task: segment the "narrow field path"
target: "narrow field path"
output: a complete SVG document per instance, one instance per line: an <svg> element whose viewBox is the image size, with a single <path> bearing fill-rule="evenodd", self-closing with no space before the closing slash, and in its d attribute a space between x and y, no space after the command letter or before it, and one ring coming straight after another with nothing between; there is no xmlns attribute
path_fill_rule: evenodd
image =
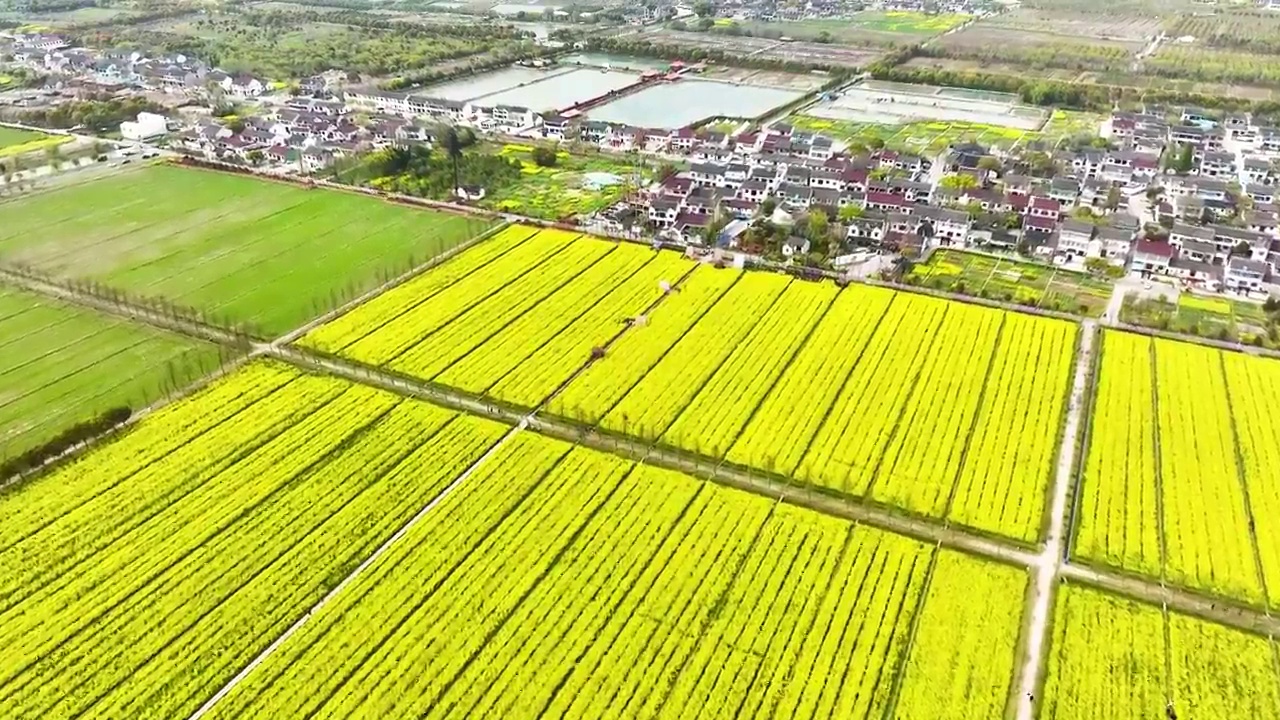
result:
<svg viewBox="0 0 1280 720"><path fill-rule="evenodd" d="M1080 340L1070 397L1051 496L1049 531L1043 549L1033 565L1035 571L1033 595L1027 621L1027 639L1021 677L1017 717L1021 720L1033 720L1035 713L1034 695L1041 679L1046 638L1067 531L1067 503L1076 464L1076 451L1085 409L1089 375L1097 340L1097 323L1087 320L1082 323Z"/></svg>

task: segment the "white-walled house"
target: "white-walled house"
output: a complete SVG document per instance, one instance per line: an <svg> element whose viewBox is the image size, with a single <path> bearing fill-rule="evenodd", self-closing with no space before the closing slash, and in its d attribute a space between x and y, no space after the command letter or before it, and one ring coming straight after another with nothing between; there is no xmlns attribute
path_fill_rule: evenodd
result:
<svg viewBox="0 0 1280 720"><path fill-rule="evenodd" d="M138 114L136 120L121 122L120 127L120 133L125 140L136 141L147 140L165 135L168 131L167 120L164 116L152 113L143 112Z"/></svg>

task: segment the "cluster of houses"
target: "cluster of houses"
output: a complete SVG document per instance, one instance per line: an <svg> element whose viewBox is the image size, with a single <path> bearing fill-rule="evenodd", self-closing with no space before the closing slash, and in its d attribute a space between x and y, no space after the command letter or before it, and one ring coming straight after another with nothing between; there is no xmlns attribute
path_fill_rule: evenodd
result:
<svg viewBox="0 0 1280 720"><path fill-rule="evenodd" d="M267 81L245 73L227 74L201 61L181 54L150 56L139 51L124 49L94 49L70 46L61 36L40 34L13 34L3 40L7 44L3 54L10 55L15 63L37 71L67 77L74 77L107 88L133 88L179 94L207 93L217 87L228 97L239 99L258 97L269 90Z"/></svg>
<svg viewBox="0 0 1280 720"><path fill-rule="evenodd" d="M313 98L299 97L288 100L284 106L266 115L244 118L242 127L234 128L218 122L203 122L175 137L172 146L190 154L223 161L274 165L307 173L316 172L329 166L337 158L387 146L431 142L433 138L430 130L398 118L377 117L357 120L340 102Z"/></svg>

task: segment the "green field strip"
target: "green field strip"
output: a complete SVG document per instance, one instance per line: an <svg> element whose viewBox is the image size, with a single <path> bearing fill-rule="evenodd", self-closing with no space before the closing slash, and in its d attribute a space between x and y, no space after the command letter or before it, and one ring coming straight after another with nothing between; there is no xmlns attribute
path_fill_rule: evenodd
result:
<svg viewBox="0 0 1280 720"><path fill-rule="evenodd" d="M395 226L381 229L386 247L379 255L369 255L362 245L365 238L353 238L321 256L327 267L299 265L282 275L278 285L265 289L257 296L245 294L219 306L234 315L247 317L252 323L267 323L270 328L295 324L293 317L274 320L264 316L265 310L282 305L296 293L296 287L324 287L331 274L327 266L349 267L347 286L329 285L330 295L311 294L316 306L322 310L353 298L433 257L443 254L487 229L484 225L449 238L439 235L433 248L426 254L421 254L421 240L411 233L404 231L405 221ZM403 262L388 266L388 260L401 257ZM404 238L406 242L389 245L396 238ZM313 310L308 317L320 313Z"/></svg>
<svg viewBox="0 0 1280 720"><path fill-rule="evenodd" d="M404 207L359 194L313 190L247 177L158 165L132 173L15 201L6 211L15 217L0 245L0 258L70 279L89 278L127 293L165 298L206 313L229 314L226 323L256 322L279 334L330 308L339 296L357 295L405 269L475 235L487 222L470 217ZM51 227L34 225L36 217L74 218ZM110 195L114 191L117 197L146 197L146 201L121 203Z"/></svg>
<svg viewBox="0 0 1280 720"><path fill-rule="evenodd" d="M0 333L4 338L0 375L6 389L0 392L0 457L15 457L40 445L75 424L95 419L103 412L125 406L136 410L216 368L222 353L214 346L126 322L108 315L15 289L6 294L0 310L25 306L27 310L0 324Z"/></svg>
<svg viewBox="0 0 1280 720"><path fill-rule="evenodd" d="M354 218L347 216L336 223L325 213L318 212L321 206L311 210L306 203L281 209L269 215L242 223L198 225L212 230L194 243L189 242L169 248L120 270L113 270L99 275L103 280L150 294L161 294L178 272L183 275L178 279L185 293L196 292L228 276L220 262L231 257L238 267L233 273L248 268L252 269L271 258L320 240L350 224L367 221L372 212ZM352 212L356 208L343 208L343 212Z"/></svg>
<svg viewBox="0 0 1280 720"><path fill-rule="evenodd" d="M0 380L7 384L22 370L47 358L55 362L61 358L60 353L82 342L88 349L93 346L88 342L101 334L128 332L133 326L116 318L84 311L77 312L68 307L49 301L36 307L49 310L45 313L31 312L18 317L29 315L38 316L49 324L31 328L13 327L7 322L0 322L0 333L4 333L6 340L0 347L5 353L0 361ZM133 331L133 335L138 338L143 332Z"/></svg>
<svg viewBox="0 0 1280 720"><path fill-rule="evenodd" d="M192 346L162 338L156 338L104 359L92 367L92 373L86 372L63 378L27 395L20 401L0 407L0 422L5 429L0 432L6 448L33 447L76 423L91 419L91 409L128 407L135 412L215 370L220 362L218 351L211 346Z"/></svg>

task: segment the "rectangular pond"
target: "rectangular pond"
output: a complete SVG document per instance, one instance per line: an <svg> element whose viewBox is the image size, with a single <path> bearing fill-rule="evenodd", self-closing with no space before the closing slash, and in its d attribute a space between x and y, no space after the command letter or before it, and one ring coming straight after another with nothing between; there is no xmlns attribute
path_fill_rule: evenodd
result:
<svg viewBox="0 0 1280 720"><path fill-rule="evenodd" d="M537 112L568 109L576 104L634 84L640 79L637 73L624 71L605 71L598 69L576 68L525 85L483 97L479 102L484 105L509 105L529 108Z"/></svg>
<svg viewBox="0 0 1280 720"><path fill-rule="evenodd" d="M1035 130L1043 125L1046 115L1042 109L1018 104L1016 95L922 85L918 86L871 81L841 89L836 97L824 100L805 110L806 114L821 118L863 123L898 124L932 121L976 123L1025 130Z"/></svg>
<svg viewBox="0 0 1280 720"><path fill-rule="evenodd" d="M656 129L673 129L687 126L697 121L716 116L736 118L754 118L801 98L804 92L701 80L687 79L672 83L662 83L591 110L586 114L590 119Z"/></svg>
<svg viewBox="0 0 1280 720"><path fill-rule="evenodd" d="M547 70L519 67L505 69L471 76L428 86L413 93L416 95L462 102L501 92L551 77L568 71L559 68Z"/></svg>

